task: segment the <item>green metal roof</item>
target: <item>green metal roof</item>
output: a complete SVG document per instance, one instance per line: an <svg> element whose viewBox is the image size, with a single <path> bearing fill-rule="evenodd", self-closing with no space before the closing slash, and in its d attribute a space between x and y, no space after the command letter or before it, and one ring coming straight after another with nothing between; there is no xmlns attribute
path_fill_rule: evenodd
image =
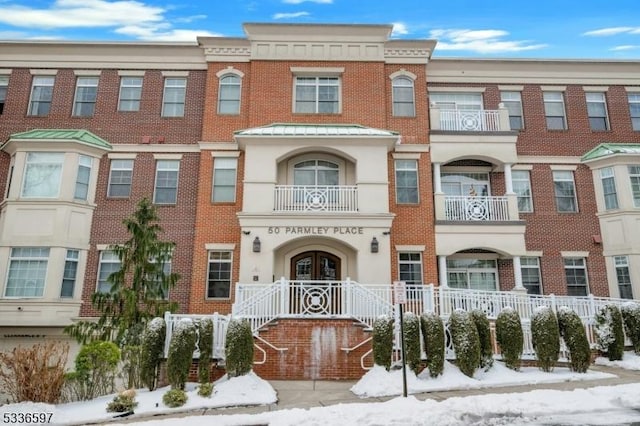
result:
<svg viewBox="0 0 640 426"><path fill-rule="evenodd" d="M265 126L241 130L234 133L238 136L339 136L397 136L398 132L367 127L354 124L309 124L287 123L275 123Z"/></svg>
<svg viewBox="0 0 640 426"><path fill-rule="evenodd" d="M581 160L584 161L594 160L602 157L619 154L640 155L640 144L624 143L602 143L582 156Z"/></svg>
<svg viewBox="0 0 640 426"><path fill-rule="evenodd" d="M87 145L97 147L106 150L111 150L112 146L108 142L87 130L81 129L35 129L27 131L13 134L8 139L10 140L49 141L73 141Z"/></svg>

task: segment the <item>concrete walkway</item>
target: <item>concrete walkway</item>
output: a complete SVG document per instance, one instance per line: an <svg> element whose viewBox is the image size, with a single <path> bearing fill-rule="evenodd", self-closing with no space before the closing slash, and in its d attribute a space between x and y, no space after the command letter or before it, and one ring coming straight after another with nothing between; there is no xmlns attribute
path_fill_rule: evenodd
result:
<svg viewBox="0 0 640 426"><path fill-rule="evenodd" d="M353 381L285 381L273 380L269 382L278 393L278 402L270 405L245 407L210 409L202 409L172 414L156 415L147 417L127 419L119 419L120 423L141 422L148 420L158 420L168 418L177 418L189 416L206 415L254 414L269 411L296 408L307 408L345 403L383 402L395 397L379 397L362 399L351 393L350 388L357 382ZM618 368L591 365L591 370L609 373L618 376L613 378L581 381L498 387L479 389L470 389L422 393L412 395L420 400L433 399L438 401L453 397L462 397L474 395L528 392L537 389L570 390L593 387L617 385L640 382L640 371L625 370Z"/></svg>

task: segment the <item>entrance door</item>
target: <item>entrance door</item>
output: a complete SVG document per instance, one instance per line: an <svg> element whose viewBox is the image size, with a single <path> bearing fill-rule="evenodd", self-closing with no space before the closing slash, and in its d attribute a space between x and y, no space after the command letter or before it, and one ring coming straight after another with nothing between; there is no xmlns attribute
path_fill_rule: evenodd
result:
<svg viewBox="0 0 640 426"><path fill-rule="evenodd" d="M296 281L303 280L318 280L335 281L340 280L340 259L332 254L322 251L310 251L299 254L291 259L291 279Z"/></svg>

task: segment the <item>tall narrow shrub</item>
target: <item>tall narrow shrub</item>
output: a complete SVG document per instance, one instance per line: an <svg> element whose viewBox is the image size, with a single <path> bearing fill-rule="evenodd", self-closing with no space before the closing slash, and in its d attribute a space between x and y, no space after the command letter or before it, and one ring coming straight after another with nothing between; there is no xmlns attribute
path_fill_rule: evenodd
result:
<svg viewBox="0 0 640 426"><path fill-rule="evenodd" d="M225 348L226 360L226 370L229 377L235 377L245 375L251 371L254 357L253 337L250 323L246 320L242 320L232 319L229 323L226 336Z"/></svg>
<svg viewBox="0 0 640 426"><path fill-rule="evenodd" d="M518 371L520 367L524 341L522 327L519 315L513 308L506 307L499 314L496 321L496 339L501 350L502 358L508 368Z"/></svg>
<svg viewBox="0 0 640 426"><path fill-rule="evenodd" d="M589 343L586 334L584 326L579 316L572 310L565 306L558 308L558 319L560 335L563 339L569 351L570 369L580 373L585 373L588 369L591 359L591 353Z"/></svg>
<svg viewBox="0 0 640 426"><path fill-rule="evenodd" d="M595 319L595 330L598 347L611 361L622 360L624 351L624 335L622 315L618 307L612 304L607 304L600 309L596 314Z"/></svg>
<svg viewBox="0 0 640 426"><path fill-rule="evenodd" d="M176 323L170 345L167 363L167 374L169 383L172 389L184 390L185 386L193 359L193 353L195 349L196 337L196 331L195 326L190 319L182 319Z"/></svg>
<svg viewBox="0 0 640 426"><path fill-rule="evenodd" d="M542 305L534 310L531 320L532 343L537 359L538 368L546 372L552 372L559 358L560 344L560 340L558 322L555 314L551 308Z"/></svg>
<svg viewBox="0 0 640 426"><path fill-rule="evenodd" d="M636 355L640 355L640 304L633 302L627 302L621 308L624 324L625 332L632 344Z"/></svg>
<svg viewBox="0 0 640 426"><path fill-rule="evenodd" d="M421 316L421 327L427 362L427 366L430 376L435 378L443 373L445 354L445 339L444 326L440 317L434 313L426 313Z"/></svg>
<svg viewBox="0 0 640 426"><path fill-rule="evenodd" d="M213 347L213 321L209 318L203 318L198 324L198 332L199 336L198 345L199 351L198 374L198 380L200 384L210 383L210 366Z"/></svg>
<svg viewBox="0 0 640 426"><path fill-rule="evenodd" d="M460 309L456 309L451 315L448 323L453 342L454 349L456 354L456 364L463 374L472 377L475 371L480 364L481 358L480 343L477 329L469 313Z"/></svg>
<svg viewBox="0 0 640 426"><path fill-rule="evenodd" d="M403 322L405 346L405 362L414 373L418 374L419 372L421 361L420 334L420 322L418 317L410 311L404 314Z"/></svg>
<svg viewBox="0 0 640 426"><path fill-rule="evenodd" d="M384 367L388 372L391 366L394 334L394 323L393 319L386 315L382 315L374 321L373 326L372 346L373 352L374 364Z"/></svg>
<svg viewBox="0 0 640 426"><path fill-rule="evenodd" d="M151 392L156 388L159 366L164 354L164 348L166 333L166 325L164 319L160 317L156 317L149 322L145 328L142 337L141 362L140 370L142 382Z"/></svg>
<svg viewBox="0 0 640 426"><path fill-rule="evenodd" d="M485 313L478 309L473 309L470 314L473 321L477 329L480 341L481 357L480 368L482 368L486 371L492 367L494 361L493 356L493 348L490 327L490 323Z"/></svg>

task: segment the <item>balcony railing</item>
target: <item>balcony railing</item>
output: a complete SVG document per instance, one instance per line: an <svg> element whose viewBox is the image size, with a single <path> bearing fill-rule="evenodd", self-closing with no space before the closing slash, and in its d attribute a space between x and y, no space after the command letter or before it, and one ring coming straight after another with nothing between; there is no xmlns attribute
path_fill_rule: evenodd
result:
<svg viewBox="0 0 640 426"><path fill-rule="evenodd" d="M286 185L279 185L275 187L274 196L274 212L334 212L349 213L358 211L358 197L357 186L336 185L318 186Z"/></svg>
<svg viewBox="0 0 640 426"><path fill-rule="evenodd" d="M508 198L505 196L445 196L445 220L458 221L509 221L509 213Z"/></svg>
<svg viewBox="0 0 640 426"><path fill-rule="evenodd" d="M498 110L440 110L440 130L449 131L500 131L500 115Z"/></svg>

